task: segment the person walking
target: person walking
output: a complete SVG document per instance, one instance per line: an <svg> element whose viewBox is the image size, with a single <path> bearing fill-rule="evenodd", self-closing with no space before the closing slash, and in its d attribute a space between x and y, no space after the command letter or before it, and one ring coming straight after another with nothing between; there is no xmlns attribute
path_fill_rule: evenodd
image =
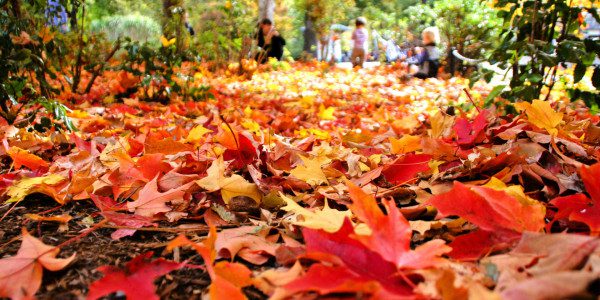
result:
<svg viewBox="0 0 600 300"><path fill-rule="evenodd" d="M367 22L364 17L360 17L356 19L355 24L356 27L352 35L353 47L351 57L351 61L354 67L363 67L364 62L366 58L366 54L368 53L368 32L365 27Z"/></svg>

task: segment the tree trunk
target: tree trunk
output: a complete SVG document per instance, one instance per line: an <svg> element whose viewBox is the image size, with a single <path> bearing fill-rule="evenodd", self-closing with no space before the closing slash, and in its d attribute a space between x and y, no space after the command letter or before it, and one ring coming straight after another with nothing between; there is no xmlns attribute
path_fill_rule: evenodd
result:
<svg viewBox="0 0 600 300"><path fill-rule="evenodd" d="M21 9L21 5L20 0L11 0L10 2L13 15L16 18L21 18L22 14Z"/></svg>
<svg viewBox="0 0 600 300"><path fill-rule="evenodd" d="M275 0L260 0L258 1L259 5L259 21L263 19L267 18L273 22L274 25L274 23Z"/></svg>
<svg viewBox="0 0 600 300"><path fill-rule="evenodd" d="M184 25L185 11L183 7L183 0L162 0L163 6L163 34L167 39L176 38L176 46L178 53L185 49L185 27Z"/></svg>
<svg viewBox="0 0 600 300"><path fill-rule="evenodd" d="M305 15L305 29L303 35L304 38L303 51L305 55L312 55L314 58L316 55L317 35L314 26L314 22L307 12Z"/></svg>

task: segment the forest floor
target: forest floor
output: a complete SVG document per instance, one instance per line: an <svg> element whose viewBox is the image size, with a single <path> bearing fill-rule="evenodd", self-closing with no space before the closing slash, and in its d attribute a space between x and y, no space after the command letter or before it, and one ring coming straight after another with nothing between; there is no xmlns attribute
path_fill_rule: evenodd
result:
<svg viewBox="0 0 600 300"><path fill-rule="evenodd" d="M12 266L11 258L33 237L60 249L59 259L76 255L70 264L45 272L36 296L41 299L82 299L91 294L116 299L141 297L147 286L128 292L115 278L154 282L149 291L164 299L198 299L209 294L215 299L315 297L358 298L368 295L386 299L408 297L445 299L554 298L597 298L600 269L599 210L600 142L599 118L579 103L569 103L561 92L552 95L556 101L516 104L517 113L507 114L500 109L482 107L492 87L479 82L470 89L466 78L406 80L401 67L379 66L356 71L311 64L254 73L251 79L202 73L198 76L214 96L194 103L176 97L167 105L142 101L134 95L117 99L111 94L104 103L80 101L69 114L79 131L73 133L57 131L38 133L8 125L2 125L0 192L6 202L0 206L0 266ZM21 296L35 284L0 270L0 278L12 279L18 290L0 284L0 296ZM108 75L98 81L110 90L128 79L120 73L118 81ZM157 260L132 263L151 250ZM148 267L158 273L151 276L139 270ZM103 265L127 269L120 273ZM30 262L37 266L42 253ZM498 107L506 103L497 98Z"/></svg>

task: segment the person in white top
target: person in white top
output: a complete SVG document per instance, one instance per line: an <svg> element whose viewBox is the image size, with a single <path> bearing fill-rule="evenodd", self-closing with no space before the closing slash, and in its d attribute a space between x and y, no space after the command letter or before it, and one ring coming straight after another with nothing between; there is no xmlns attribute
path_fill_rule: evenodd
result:
<svg viewBox="0 0 600 300"><path fill-rule="evenodd" d="M358 66L362 67L365 60L368 52L368 32L365 27L366 23L366 18L362 17L357 18L355 23L356 27L352 35L353 44L353 48L351 56L351 61L354 67Z"/></svg>

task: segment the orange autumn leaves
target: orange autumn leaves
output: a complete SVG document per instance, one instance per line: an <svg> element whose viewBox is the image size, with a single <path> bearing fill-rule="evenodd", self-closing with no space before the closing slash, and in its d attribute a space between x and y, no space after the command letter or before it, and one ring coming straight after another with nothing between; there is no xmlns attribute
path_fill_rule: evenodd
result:
<svg viewBox="0 0 600 300"><path fill-rule="evenodd" d="M11 173L0 175L0 189L9 201L18 202L34 192L46 194L61 202L91 199L110 226L122 227L111 236L126 241L140 228L173 227L216 223L228 227L205 238L191 235L173 240L168 248L192 247L203 257L211 284L205 292L212 298L234 299L245 297L244 290L251 285L272 298L349 293L382 298L411 297L441 298L444 294L492 293L493 284L483 280L484 272L474 267L481 257L508 250L531 232L557 232L583 227L582 232L598 236L596 187L591 179L599 176L597 168L573 165L573 160L588 163L598 160L597 148L580 142L590 137L598 118L586 121L579 112L545 103L519 104L520 116L500 116L492 109L438 109L460 97L462 80L402 83L387 69L366 70L358 76L340 71L318 73L304 65L291 72L258 73L249 81L221 77L215 83L216 98L200 102L173 102L166 106L125 98L124 102L105 106L81 105L70 114L81 131L75 134L34 135L15 128L17 134L7 137L5 150L12 163ZM97 282L90 298L120 289L133 298L136 292L119 285L149 266L166 266L152 276L143 277L144 297L155 297L153 279L184 263L166 263L143 255L121 269L104 267L104 288ZM116 92L136 82L127 74L110 74ZM54 141L70 145L69 151L58 152ZM465 259L476 263L462 264Z"/></svg>

